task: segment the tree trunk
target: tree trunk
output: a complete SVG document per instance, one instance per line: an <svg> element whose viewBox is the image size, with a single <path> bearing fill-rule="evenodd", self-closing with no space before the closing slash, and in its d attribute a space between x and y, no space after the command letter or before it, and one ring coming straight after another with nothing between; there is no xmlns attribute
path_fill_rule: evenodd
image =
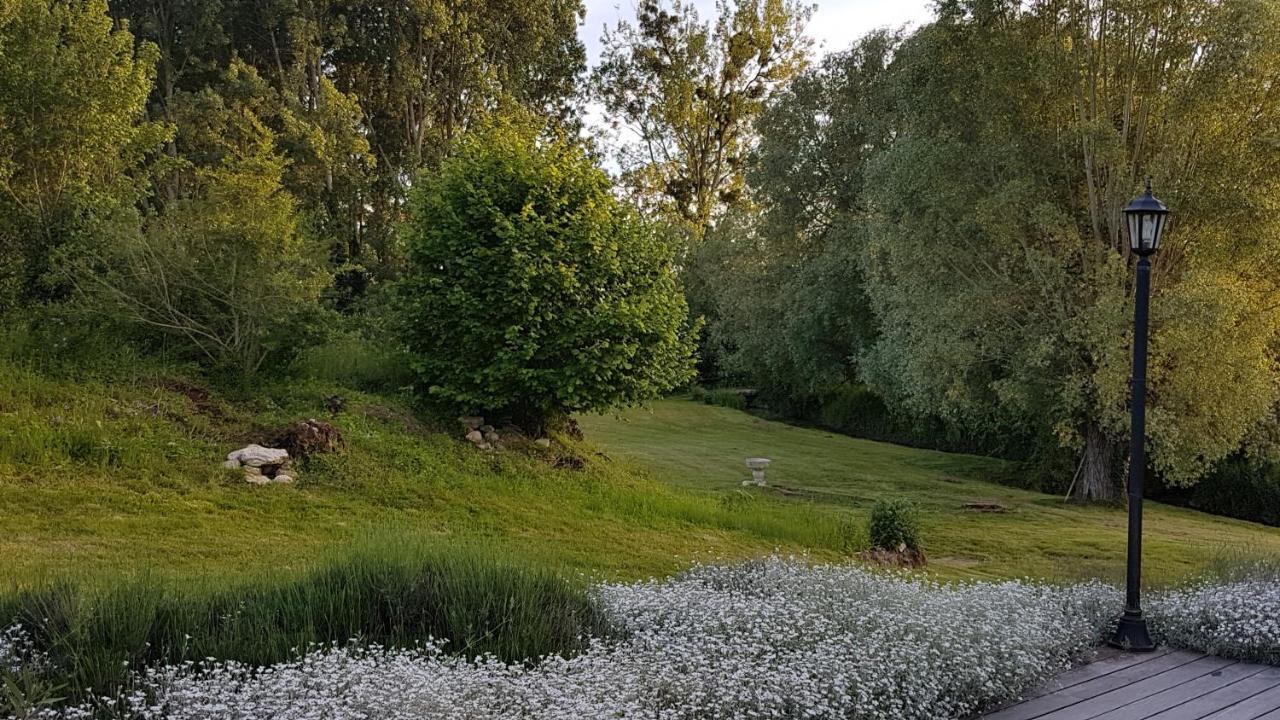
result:
<svg viewBox="0 0 1280 720"><path fill-rule="evenodd" d="M1085 445L1080 478L1076 486L1075 499L1085 502L1111 501L1117 497L1119 488L1116 479L1115 467L1117 458L1116 446L1097 426L1091 425L1085 430Z"/></svg>

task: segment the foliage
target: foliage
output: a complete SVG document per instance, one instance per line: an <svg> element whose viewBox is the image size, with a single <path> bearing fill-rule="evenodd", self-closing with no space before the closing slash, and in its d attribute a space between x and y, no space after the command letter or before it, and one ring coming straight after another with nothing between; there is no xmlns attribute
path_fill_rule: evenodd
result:
<svg viewBox="0 0 1280 720"><path fill-rule="evenodd" d="M143 161L161 144L166 130L156 123L137 123L152 82L156 48L145 44L136 48L128 31L112 27L105 0L78 2L47 2L43 0L7 0L0 4L0 310L66 296L67 280L58 270L58 255L74 252L73 247L92 244L96 235L132 221L132 202L140 195Z"/></svg>
<svg viewBox="0 0 1280 720"><path fill-rule="evenodd" d="M1166 487L1158 482L1149 492L1150 496L1164 502L1175 503L1218 515L1233 517L1280 527L1280 465L1260 459L1247 457L1244 453L1225 459L1191 488Z"/></svg>
<svg viewBox="0 0 1280 720"><path fill-rule="evenodd" d="M1263 449L1261 428L1275 426L1276 300L1273 230L1280 129L1280 110L1263 100L1280 61L1280 10L1253 0L1199 0L1189 6L949 1L939 4L938 20L909 35L874 34L794 80L756 123L762 137L748 176L760 213L718 227L693 267L719 365L769 396L802 400L851 382L862 382L896 414L938 423L989 448L1012 434L1049 458L1056 442L1084 459L1075 488L1081 498L1110 498L1119 487L1127 422L1131 275L1119 211L1148 176L1175 212L1167 246L1156 256L1149 397L1151 457L1158 473L1174 485L1192 484L1220 459L1242 448ZM1146 42L1131 42L1153 26L1171 28ZM1206 344L1224 348L1221 358L1201 351Z"/></svg>
<svg viewBox="0 0 1280 720"><path fill-rule="evenodd" d="M699 388L694 392L693 397L709 405L714 405L739 410L745 410L747 406L747 399L745 394L740 390L720 388L710 389Z"/></svg>
<svg viewBox="0 0 1280 720"><path fill-rule="evenodd" d="M175 585L143 577L105 587L52 585L0 596L0 624L22 628L27 646L22 654L41 658L39 672L76 699L126 690L133 669L212 658L262 665L293 660L303 649L358 640L383 646L411 648L429 638L445 643L446 651L472 657L490 654L510 662L551 654L568 654L582 649L585 637L602 633L601 615L584 591L549 570L517 565L475 548L451 546L447 549L385 537L367 542L363 548L293 579L263 579L252 583ZM0 678L6 673L3 640L0 640Z"/></svg>
<svg viewBox="0 0 1280 720"><path fill-rule="evenodd" d="M682 220L700 235L720 208L743 198L743 161L749 146L751 127L773 92L805 65L808 42L801 31L811 9L790 0L717 0L715 24L701 21L693 4L675 0L669 6L662 0L644 0L637 5L635 25L624 20L604 36L601 64L594 70L590 87L615 125L635 133L637 140L621 146L618 158L628 185L648 202Z"/></svg>
<svg viewBox="0 0 1280 720"><path fill-rule="evenodd" d="M608 180L575 143L562 139L539 139L536 125L516 121L498 124L467 137L437 175L424 176L414 196L410 249L414 267L404 283L406 341L415 358L415 369L431 395L458 410L505 418L534 429L565 413L604 409L650 399L691 379L692 334L672 266L674 252L650 226L611 194Z"/></svg>
<svg viewBox="0 0 1280 720"><path fill-rule="evenodd" d="M868 521L868 534L872 548L893 551L903 548L910 550L920 550L919 523L916 507L909 501L904 499L879 500L872 506Z"/></svg>
<svg viewBox="0 0 1280 720"><path fill-rule="evenodd" d="M1169 10L1159 6L1066 4L1072 13L1047 5L1020 10L1013 4L947 3L937 23L914 37L898 55L904 102L897 107L903 131L867 172L879 218L865 252L867 287L882 330L865 374L879 390L916 411L954 417L982 429L1035 422L1085 453L1078 490L1083 498L1106 498L1114 492L1127 413L1129 283L1119 210L1148 175L1178 214L1168 242L1156 259L1149 426L1154 466L1172 483L1191 483L1216 459L1234 451L1257 424L1270 418L1277 400L1274 373L1275 287L1256 280L1276 255L1266 239L1241 246L1238 237L1280 237L1262 228L1276 221L1256 200L1276 193L1277 146L1262 141L1280 129L1280 111L1257 100L1280 63L1280 11L1246 0L1179 8L1180 22L1151 42L1135 45L1128 40ZM1170 68L1158 78L1142 69L1151 62ZM1225 350L1211 359L1203 353L1205 343Z"/></svg>
<svg viewBox="0 0 1280 720"><path fill-rule="evenodd" d="M275 149L276 137L250 106L208 89L174 101L172 112L180 118L177 141L188 161L176 167L168 180L170 191L162 206L148 217L140 235L127 237L101 255L102 272L88 275L86 291L108 302L128 320L184 339L207 362L247 374L257 371L269 357L284 367L307 336L306 324L325 279L318 271L319 257L298 228L296 201L281 185L287 162ZM260 82L251 67L235 64L224 79L231 89Z"/></svg>
<svg viewBox="0 0 1280 720"><path fill-rule="evenodd" d="M429 0L395 3L329 0L225 0L215 3L196 0L111 0L112 13L159 50L158 81L151 95L151 116L172 120L174 106L187 95L222 86L221 76L237 61L252 66L272 90L254 110L277 135L278 150L291 161L282 182L300 203L306 229L326 241L338 277L333 300L343 307L382 279L395 276L405 263L396 227L402 221L408 182L424 164L438 164L455 136L499 106L514 105L569 122L576 80L585 66L585 53L576 31L584 9L579 0L433 2Z"/></svg>
<svg viewBox="0 0 1280 720"><path fill-rule="evenodd" d="M708 349L725 375L760 388L775 406L790 406L797 411L858 378L857 358L875 335L875 321L862 286L859 264L866 233L861 221L866 212L862 177L867 159L887 143L889 118L878 102L879 87L889 81L887 68L898 38L880 33L868 36L846 52L829 55L820 66L800 74L774 98L755 123L760 138L746 171L757 210L730 212L717 223L693 257L687 278L692 305L708 317Z"/></svg>

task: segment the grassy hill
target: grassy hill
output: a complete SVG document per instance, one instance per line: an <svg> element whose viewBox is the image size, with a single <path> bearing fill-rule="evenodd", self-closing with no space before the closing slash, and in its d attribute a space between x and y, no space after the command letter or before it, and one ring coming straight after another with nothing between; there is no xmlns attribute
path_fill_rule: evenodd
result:
<svg viewBox="0 0 1280 720"><path fill-rule="evenodd" d="M1078 507L1050 497L983 482L1001 466L995 461L867 442L766 421L735 411L675 400L616 416L583 418L587 441L541 450L477 453L451 426L433 427L418 420L398 401L313 380L220 391L169 371L139 372L129 381L59 379L10 365L0 367L0 579L19 585L65 573L90 575L140 570L164 576L292 574L374 533L402 534L420 540L491 545L514 557L622 580L666 573L699 558L735 558L771 552L809 552L825 560L846 557L861 547L864 510L877 498L906 496L924 509L924 542L933 570L944 576L1115 576L1122 564L1124 515L1119 509ZM1149 578L1168 581L1188 574L1223 553L1280 552L1280 530L1154 505L1148 517ZM218 465L228 451L264 437L287 422L312 417L330 420L344 432L350 449L343 455L323 456L301 469L296 485L251 486ZM743 457L756 454L771 457L770 490L743 490ZM979 514L961 508L972 500L1000 503L1008 512ZM333 393L346 397L346 410L330 417L322 400Z"/></svg>
<svg viewBox="0 0 1280 720"><path fill-rule="evenodd" d="M588 435L617 455L638 460L675 486L722 494L741 493L740 481L749 475L742 462L748 456L761 455L774 460L766 474L772 488L751 492L752 504L781 503L805 507L834 509L861 518L877 498L906 497L922 509L923 539L931 570L945 577L1042 577L1065 580L1099 577L1122 582L1127 514L1123 508L1084 506L1056 497L988 482L1005 467L989 458L935 452L858 439L768 421L734 410L672 399L615 416L590 419L583 425ZM1154 583L1175 582L1221 560L1257 555L1280 557L1280 529L1148 502L1145 514L1145 578ZM969 503L1001 505L1004 512L966 510Z"/></svg>

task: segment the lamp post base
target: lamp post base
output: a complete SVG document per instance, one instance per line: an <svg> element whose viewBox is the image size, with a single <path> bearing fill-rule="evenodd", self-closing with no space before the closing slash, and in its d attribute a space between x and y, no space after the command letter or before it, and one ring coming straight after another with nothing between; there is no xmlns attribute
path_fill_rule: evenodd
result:
<svg viewBox="0 0 1280 720"><path fill-rule="evenodd" d="M1112 646L1130 652L1153 652L1156 648L1150 637L1145 619L1140 611L1134 611L1126 610L1119 620L1115 630L1107 642Z"/></svg>

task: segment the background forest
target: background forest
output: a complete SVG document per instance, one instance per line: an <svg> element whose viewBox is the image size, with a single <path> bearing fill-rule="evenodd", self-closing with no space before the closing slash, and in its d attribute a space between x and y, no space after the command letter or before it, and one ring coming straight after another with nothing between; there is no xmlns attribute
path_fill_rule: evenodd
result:
<svg viewBox="0 0 1280 720"><path fill-rule="evenodd" d="M1175 219L1155 264L1150 399L1151 460L1164 498L1280 524L1280 11L1270 1L939 0L936 21L911 31L883 30L818 60L804 34L810 8L787 0L723 0L709 19L683 3L640 0L634 18L606 31L600 64L587 68L578 0L271 0L0 0L0 301L6 358L50 372L103 373L137 362L188 364L226 383L355 365L368 388L409 393L439 412L486 412L538 430L576 413L644 401L689 384L748 389L757 410L861 436L1024 461L1010 482L1093 500L1116 498L1124 478L1131 278L1119 211L1149 178ZM707 394L737 404L742 393Z"/></svg>

